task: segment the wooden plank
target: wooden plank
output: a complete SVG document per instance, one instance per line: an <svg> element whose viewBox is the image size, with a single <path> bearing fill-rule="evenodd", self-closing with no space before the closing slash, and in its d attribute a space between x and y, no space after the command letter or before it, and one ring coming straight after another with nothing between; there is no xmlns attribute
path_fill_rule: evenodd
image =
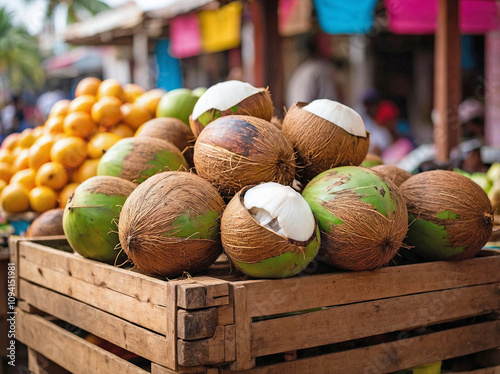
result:
<svg viewBox="0 0 500 374"><path fill-rule="evenodd" d="M240 285L245 285L248 293L248 304L250 316L255 317L305 310L327 306L331 306L392 297L496 282L500 282L500 256L491 256L455 262L445 261L390 267L385 268L374 271L313 275L276 280L251 280L234 283Z"/></svg>
<svg viewBox="0 0 500 374"><path fill-rule="evenodd" d="M179 365L190 367L193 366L198 366L223 363L225 360L225 349L224 345L225 331L225 326L218 326L213 337L208 339L202 339L190 341L180 339L177 341L178 347L178 361Z"/></svg>
<svg viewBox="0 0 500 374"><path fill-rule="evenodd" d="M203 367L194 367L190 368L184 367L178 367L178 370L172 370L168 368L162 366L152 362L151 367L151 374L196 374L200 373L207 374L207 368Z"/></svg>
<svg viewBox="0 0 500 374"><path fill-rule="evenodd" d="M9 239L10 261L10 263L14 265L16 270L15 271L15 275L14 277L16 286L14 292L15 297L19 299L20 298L19 281L19 271L18 267L19 261L19 244L22 239L11 236Z"/></svg>
<svg viewBox="0 0 500 374"><path fill-rule="evenodd" d="M252 324L248 308L247 290L245 286L239 286L237 285L232 287L233 294L235 321L235 343L236 353L235 351L236 360L231 365L231 369L236 371L249 369L255 366L255 359L252 358L251 351Z"/></svg>
<svg viewBox="0 0 500 374"><path fill-rule="evenodd" d="M198 276L190 279L188 284L187 282L179 283L178 300L178 306L185 309L196 309L229 304L229 282L223 280L205 276Z"/></svg>
<svg viewBox="0 0 500 374"><path fill-rule="evenodd" d="M60 319L65 321L102 338L112 343L147 359L165 365L170 363L166 358L166 354L171 347L168 346L165 336L160 335L123 320L86 304L56 293L23 280L21 280L23 286L24 294L30 305Z"/></svg>
<svg viewBox="0 0 500 374"><path fill-rule="evenodd" d="M32 374L69 374L69 372L63 368L51 361L47 359L47 358L28 347L28 363L29 369Z"/></svg>
<svg viewBox="0 0 500 374"><path fill-rule="evenodd" d="M252 357L256 357L298 349L313 347L366 337L394 331L410 329L435 323L448 321L483 314L499 308L500 304L500 284L477 286L420 294L353 304L297 315L256 322L252 324ZM237 334L237 354L240 342ZM235 316L237 321L238 315L237 310Z"/></svg>
<svg viewBox="0 0 500 374"><path fill-rule="evenodd" d="M235 336L236 332L235 325L228 325L224 327L225 336L224 341L224 361L227 362L231 362L236 360L236 345Z"/></svg>
<svg viewBox="0 0 500 374"><path fill-rule="evenodd" d="M61 273L49 268L42 267L28 260L22 259L19 265L18 271L22 274L23 279L40 285L80 301L127 320L165 335L167 331L165 313L165 307L153 304L146 299L139 300L134 296L117 292L101 285L95 285L73 277L67 274Z"/></svg>
<svg viewBox="0 0 500 374"><path fill-rule="evenodd" d="M29 314L19 311L18 314L18 328L22 331L23 343L52 361L74 374L86 374L90 373L99 374L119 373L122 374L146 374L147 372L128 362L84 340L39 316Z"/></svg>
<svg viewBox="0 0 500 374"><path fill-rule="evenodd" d="M217 308L218 312L218 325L230 325L234 324L234 306L232 305L225 305Z"/></svg>
<svg viewBox="0 0 500 374"><path fill-rule="evenodd" d="M169 301L167 305L165 323L166 321L166 344L167 342L166 361L165 366L176 371L177 367L177 285L173 282L168 282L166 290L166 297Z"/></svg>
<svg viewBox="0 0 500 374"><path fill-rule="evenodd" d="M373 374L393 372L428 363L466 355L497 346L500 339L500 321L493 321L480 324L467 326L376 345L296 360L252 369L241 373L248 374L333 374L356 373ZM229 370L223 370L224 374L234 373Z"/></svg>
<svg viewBox="0 0 500 374"><path fill-rule="evenodd" d="M179 310L177 316L177 337L186 340L191 340L207 338L214 336L214 334L218 325L218 309L214 307L212 308L204 309L193 311Z"/></svg>

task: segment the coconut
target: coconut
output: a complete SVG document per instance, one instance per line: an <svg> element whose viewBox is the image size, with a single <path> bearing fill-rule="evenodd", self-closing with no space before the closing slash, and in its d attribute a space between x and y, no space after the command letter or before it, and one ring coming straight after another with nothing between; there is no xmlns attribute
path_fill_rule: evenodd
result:
<svg viewBox="0 0 500 374"><path fill-rule="evenodd" d="M384 164L383 163L383 161L379 155L371 153L368 153L365 157L361 164L361 166L366 167L372 167L376 166Z"/></svg>
<svg viewBox="0 0 500 374"><path fill-rule="evenodd" d="M156 112L156 117L174 117L179 119L189 126L189 118L198 99L198 96L194 95L191 90L184 88L178 88L164 94L158 104Z"/></svg>
<svg viewBox="0 0 500 374"><path fill-rule="evenodd" d="M492 207L494 210L494 214L499 215L500 213L500 179L493 184L488 194L488 196L492 205Z"/></svg>
<svg viewBox="0 0 500 374"><path fill-rule="evenodd" d="M135 136L140 137L151 137L168 141L175 145L181 152L189 164L192 165L192 147L194 144L194 136L191 130L185 123L178 119L173 117L163 117L152 119L143 124L138 132Z"/></svg>
<svg viewBox="0 0 500 374"><path fill-rule="evenodd" d="M269 122L273 115L273 103L269 91L266 89L257 88L248 83L234 80L230 80L213 85L203 93L194 107L192 114L189 119L189 122L194 135L198 137L201 132L209 123L218 118L229 115L247 115L261 118Z"/></svg>
<svg viewBox="0 0 500 374"><path fill-rule="evenodd" d="M369 270L378 268L388 263L396 254L401 246L408 227L406 205L396 186L389 180L385 180L378 174L367 168L350 166L344 166L325 171L310 181L303 191L302 195L308 203L318 220L321 233L321 246L318 259L332 266L353 270Z"/></svg>
<svg viewBox="0 0 500 374"><path fill-rule="evenodd" d="M169 141L142 136L121 139L112 146L101 158L97 170L97 175L105 175L116 176L131 181L141 183L149 177L160 171L170 170L175 171L182 169L187 170L189 167L187 162L177 147Z"/></svg>
<svg viewBox="0 0 500 374"><path fill-rule="evenodd" d="M194 162L197 173L219 189L220 193L224 196L232 196L244 186L258 184L262 182L275 182L285 185L291 185L294 179L295 169L294 151L291 145L279 129L267 121L255 117L234 115L220 118L209 124L196 140L194 150Z"/></svg>
<svg viewBox="0 0 500 374"><path fill-rule="evenodd" d="M253 186L247 186L235 195L229 203L223 214L221 224L221 235L223 247L237 269L249 276L261 278L283 278L293 276L301 272L314 258L318 252L320 244L320 237L319 230L312 212L307 203L300 194L290 187L271 182Z"/></svg>
<svg viewBox="0 0 500 374"><path fill-rule="evenodd" d="M116 248L119 242L116 221L119 217L120 209L131 192L135 189L136 185L130 181L112 176L96 176L90 178L79 185L65 207L63 218L63 229L69 243L74 251L85 257L108 263L114 263L119 252Z"/></svg>
<svg viewBox="0 0 500 374"><path fill-rule="evenodd" d="M371 170L375 171L380 174L386 179L390 180L398 187L413 175L406 171L395 166L389 165L377 165L372 167L371 166Z"/></svg>
<svg viewBox="0 0 500 374"><path fill-rule="evenodd" d="M215 188L199 176L186 172L164 172L151 177L139 186L126 201L121 212L119 222L119 235L121 246L138 269L150 274L155 274L170 277L180 276L185 272L195 273L204 269L215 261L221 252L219 220L223 210L224 202Z"/></svg>
<svg viewBox="0 0 500 374"><path fill-rule="evenodd" d="M304 181L308 181L320 173L335 167L349 165L359 166L367 154L369 143L369 134L365 129L363 121L360 115L350 108L337 102L321 98L310 103L295 103L287 112L282 123L282 131L291 142L298 155L298 165L303 166L302 172Z"/></svg>
<svg viewBox="0 0 500 374"><path fill-rule="evenodd" d="M408 208L409 228L407 237L405 241L417 255L429 259L458 260L472 257L476 255L491 236L493 225L493 209L486 193L480 186L467 177L453 171L435 170L414 175L401 185L400 190L406 201Z"/></svg>
<svg viewBox="0 0 500 374"><path fill-rule="evenodd" d="M63 217L64 209L60 208L54 208L56 209L51 209L43 213L34 220L33 221L28 228L26 234L27 238L28 237L53 236L64 235L64 232L62 222Z"/></svg>

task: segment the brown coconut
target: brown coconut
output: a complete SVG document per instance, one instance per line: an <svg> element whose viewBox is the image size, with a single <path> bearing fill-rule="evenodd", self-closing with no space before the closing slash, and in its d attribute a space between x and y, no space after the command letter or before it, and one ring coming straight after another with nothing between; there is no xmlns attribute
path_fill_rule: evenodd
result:
<svg viewBox="0 0 500 374"><path fill-rule="evenodd" d="M371 167L371 169L382 175L386 179L391 181L398 187L413 175L406 171L395 166L389 165L378 165Z"/></svg>
<svg viewBox="0 0 500 374"><path fill-rule="evenodd" d="M270 93L267 88L262 88L259 92L246 98L229 109L222 111L217 111L217 116L222 117L230 115L247 115L263 119L267 121L271 121L273 114L274 108ZM189 120L191 129L196 139L205 127L199 122L198 118L194 118L190 115Z"/></svg>
<svg viewBox="0 0 500 374"><path fill-rule="evenodd" d="M222 196L232 196L245 186L257 184L263 182L275 182L285 185L291 185L294 179L295 169L295 158L292 146L283 133L268 121L255 117L234 115L220 118L210 123L200 135L196 141L194 149L194 162L197 174L204 178L217 188Z"/></svg>
<svg viewBox="0 0 500 374"><path fill-rule="evenodd" d="M135 266L146 273L172 277L181 276L184 272L195 273L201 271L213 263L223 250L220 241L219 220L225 203L214 187L197 175L187 172L164 172L151 177L137 187L126 201L120 214L118 229L121 246ZM194 225L192 233L182 236L188 229L189 224L196 223L196 219L210 211L216 218L207 232L206 225ZM198 237L210 235L210 239Z"/></svg>
<svg viewBox="0 0 500 374"><path fill-rule="evenodd" d="M166 140L174 144L179 149L186 159L186 161L192 166L192 159L194 140L194 136L190 128L182 121L173 117L160 117L149 120L142 125L140 131L135 135L138 137L150 137L158 139Z"/></svg>
<svg viewBox="0 0 500 374"><path fill-rule="evenodd" d="M64 211L64 209L60 208L56 208L47 211L43 213L34 220L30 225L26 233L26 237L56 236L60 235L64 235L63 227L62 222Z"/></svg>
<svg viewBox="0 0 500 374"><path fill-rule="evenodd" d="M367 132L365 137L352 135L342 128L333 123L307 111L302 109L307 103L298 102L292 105L285 115L282 125L283 134L290 140L297 154L297 164L304 167L300 169L302 175L299 179L307 181L324 171L340 166L359 166L363 161L368 152L369 142L369 133Z"/></svg>

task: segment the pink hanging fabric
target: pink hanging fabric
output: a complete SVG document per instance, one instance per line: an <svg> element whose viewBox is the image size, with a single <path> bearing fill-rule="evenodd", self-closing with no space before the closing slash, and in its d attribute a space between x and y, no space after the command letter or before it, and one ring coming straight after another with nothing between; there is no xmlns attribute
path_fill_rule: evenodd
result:
<svg viewBox="0 0 500 374"><path fill-rule="evenodd" d="M198 17L196 13L190 13L190 14L179 16L172 19L170 23L170 33L171 37L170 54L176 58L185 58L195 56L201 53L201 37Z"/></svg>

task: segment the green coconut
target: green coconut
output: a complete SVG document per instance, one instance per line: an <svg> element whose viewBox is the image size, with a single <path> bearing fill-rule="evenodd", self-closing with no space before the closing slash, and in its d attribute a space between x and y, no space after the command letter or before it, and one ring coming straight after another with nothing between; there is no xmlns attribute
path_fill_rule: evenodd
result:
<svg viewBox="0 0 500 374"><path fill-rule="evenodd" d="M388 263L398 251L401 246L407 231L407 210L403 199L396 186L389 180L385 180L377 173L367 168L351 166L344 166L325 171L310 181L303 190L302 194L318 220L321 233L321 248L317 258L332 266L353 270L369 270L378 268Z"/></svg>
<svg viewBox="0 0 500 374"><path fill-rule="evenodd" d="M320 237L319 228L309 207L300 194L295 191L290 187L280 185L276 183L265 183L255 187L250 185L244 188L233 197L227 206L222 217L221 226L222 243L225 251L237 269L248 276L259 278L284 278L296 275L303 271L316 256L320 246ZM250 202L250 195L253 191L254 195Z"/></svg>
<svg viewBox="0 0 500 374"><path fill-rule="evenodd" d="M134 183L117 177L109 176L96 176L88 179L79 185L65 207L63 218L63 229L69 243L73 250L81 255L101 262L114 263L119 252L117 248L119 241L116 222L119 218L120 210L128 196L137 187Z"/></svg>
<svg viewBox="0 0 500 374"><path fill-rule="evenodd" d="M368 153L365 157L360 166L367 167L372 167L380 165L383 165L383 161L379 155Z"/></svg>
<svg viewBox="0 0 500 374"><path fill-rule="evenodd" d="M156 117L170 117L177 118L184 122L189 127L189 118L199 97L190 90L185 88L179 88L168 92L163 95L158 104L156 112Z"/></svg>
<svg viewBox="0 0 500 374"><path fill-rule="evenodd" d="M147 273L176 278L185 272L194 273L201 271L214 262L222 251L220 240L220 218L225 203L215 188L199 176L186 172L164 172L151 177L139 186L126 201L121 212L118 229L121 246L137 268Z"/></svg>
<svg viewBox="0 0 500 374"><path fill-rule="evenodd" d="M401 185L400 190L407 204L408 209L409 229L405 243L412 247L411 251L424 258L436 260L458 260L473 257L478 253L491 236L493 225L493 208L484 190L476 183L467 177L453 171L435 170L414 175Z"/></svg>
<svg viewBox="0 0 500 374"><path fill-rule="evenodd" d="M168 170L175 171L183 169L187 171L189 167L186 160L177 147L170 142L165 140L142 136L121 139L110 148L103 156L99 162L97 170L97 175L109 175L140 183L158 172Z"/></svg>

